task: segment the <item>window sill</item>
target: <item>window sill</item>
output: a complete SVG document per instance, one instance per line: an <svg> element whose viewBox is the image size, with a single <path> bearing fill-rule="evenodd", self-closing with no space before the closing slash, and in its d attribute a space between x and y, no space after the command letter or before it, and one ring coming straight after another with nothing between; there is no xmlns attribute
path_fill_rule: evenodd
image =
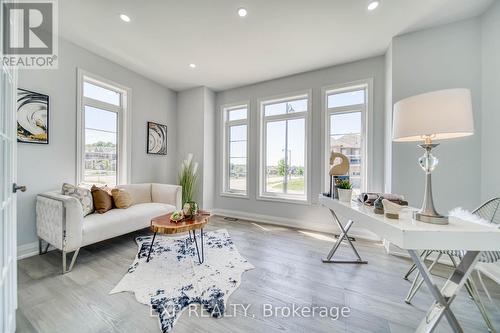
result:
<svg viewBox="0 0 500 333"><path fill-rule="evenodd" d="M310 199L306 198L304 199L300 199L293 197L276 196L264 195L259 195L258 197L257 195L257 200L262 201L278 202L283 203L294 204L307 205L311 205Z"/></svg>
<svg viewBox="0 0 500 333"><path fill-rule="evenodd" d="M248 194L244 194L228 192L221 192L220 195L222 197L240 198L241 199L249 199L249 195Z"/></svg>

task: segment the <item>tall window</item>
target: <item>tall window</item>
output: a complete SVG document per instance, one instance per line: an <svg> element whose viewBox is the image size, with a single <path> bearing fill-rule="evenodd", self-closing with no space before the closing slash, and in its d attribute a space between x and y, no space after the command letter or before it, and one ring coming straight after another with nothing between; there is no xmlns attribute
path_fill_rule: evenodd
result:
<svg viewBox="0 0 500 333"><path fill-rule="evenodd" d="M365 145L366 139L366 111L367 87L363 85L333 90L326 90L327 137L326 140L327 154L326 159L329 169L329 156L331 151L339 152L345 155L349 158L350 164L349 176L352 183L354 192L358 193L366 189L366 149Z"/></svg>
<svg viewBox="0 0 500 333"><path fill-rule="evenodd" d="M274 198L307 201L307 123L309 104L309 94L305 94L278 100L267 101L261 102L261 167L260 196L266 198Z"/></svg>
<svg viewBox="0 0 500 333"><path fill-rule="evenodd" d="M248 183L247 167L248 157L248 103L229 107L223 107L224 139L224 170L223 193L233 195L246 196Z"/></svg>
<svg viewBox="0 0 500 333"><path fill-rule="evenodd" d="M79 73L80 92L79 131L79 141L78 182L87 185L91 184L114 186L118 184L127 182L127 154L125 133L127 90L96 78L88 74Z"/></svg>

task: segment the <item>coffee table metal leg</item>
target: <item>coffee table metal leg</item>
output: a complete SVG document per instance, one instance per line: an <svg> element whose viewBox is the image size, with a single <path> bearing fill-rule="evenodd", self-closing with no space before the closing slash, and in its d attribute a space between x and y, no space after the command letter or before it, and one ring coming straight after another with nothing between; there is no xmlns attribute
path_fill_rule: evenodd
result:
<svg viewBox="0 0 500 333"><path fill-rule="evenodd" d="M152 250L156 235L156 231L153 236L153 237L149 250L147 258L147 261L145 262L149 262L150 258L150 255Z"/></svg>
<svg viewBox="0 0 500 333"><path fill-rule="evenodd" d="M200 264L202 264L204 261L204 248L203 233L203 229L202 227L200 236L201 240L201 258L200 255L200 251L198 246L198 242L197 242L195 230L193 230L194 240L196 248L198 259Z"/></svg>
<svg viewBox="0 0 500 333"><path fill-rule="evenodd" d="M203 236L204 238L203 231L203 227L201 230L201 246L202 258L202 262L204 262L204 241Z"/></svg>

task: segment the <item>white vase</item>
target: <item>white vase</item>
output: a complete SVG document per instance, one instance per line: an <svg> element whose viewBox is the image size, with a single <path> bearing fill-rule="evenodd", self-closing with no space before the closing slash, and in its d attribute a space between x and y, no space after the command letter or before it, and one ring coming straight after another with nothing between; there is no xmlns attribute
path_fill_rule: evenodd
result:
<svg viewBox="0 0 500 333"><path fill-rule="evenodd" d="M338 189L339 201L348 203L351 202L352 198L352 189Z"/></svg>

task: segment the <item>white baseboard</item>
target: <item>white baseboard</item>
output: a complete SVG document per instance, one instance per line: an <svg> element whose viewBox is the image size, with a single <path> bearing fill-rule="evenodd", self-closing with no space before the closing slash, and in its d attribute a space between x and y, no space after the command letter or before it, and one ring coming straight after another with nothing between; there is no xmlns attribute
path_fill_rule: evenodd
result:
<svg viewBox="0 0 500 333"><path fill-rule="evenodd" d="M280 217L253 213L214 208L212 211L213 214L221 216L234 218L256 222L265 224L281 226L296 229L306 230L325 233L338 233L341 231L332 222L331 226L326 227L325 224L316 224L311 221L306 222L301 220ZM362 239L379 241L381 240L368 231L363 229L354 229L354 226L350 231L348 235Z"/></svg>
<svg viewBox="0 0 500 333"><path fill-rule="evenodd" d="M36 242L24 244L17 247L17 258L18 260L30 257L38 254L39 250L38 245L38 241L36 241Z"/></svg>
<svg viewBox="0 0 500 333"><path fill-rule="evenodd" d="M19 260L34 256L39 254L39 245L38 241L35 242L21 245L17 247L17 260ZM50 244L47 252L51 251L56 249L51 245ZM44 247L48 244L44 242Z"/></svg>

